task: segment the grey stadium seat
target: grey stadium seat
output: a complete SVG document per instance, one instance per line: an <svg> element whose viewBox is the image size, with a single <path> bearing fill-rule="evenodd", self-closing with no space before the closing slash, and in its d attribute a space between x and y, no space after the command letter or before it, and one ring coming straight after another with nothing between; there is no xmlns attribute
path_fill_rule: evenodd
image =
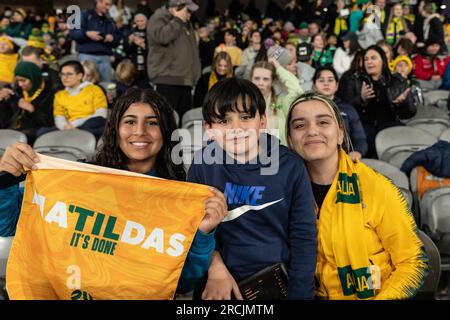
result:
<svg viewBox="0 0 450 320"><path fill-rule="evenodd" d="M413 199L411 193L409 189L409 184L408 177L401 171L396 167L386 162L374 159L370 159L363 158L361 161L376 171L383 175L389 179L399 188L406 200L410 209L412 208Z"/></svg>
<svg viewBox="0 0 450 320"><path fill-rule="evenodd" d="M91 160L95 152L96 146L96 141L95 136L91 133L83 130L75 129L69 130L61 130L50 132L41 136L35 141L34 146L35 151L42 154L73 161L82 160Z"/></svg>
<svg viewBox="0 0 450 320"><path fill-rule="evenodd" d="M424 251L428 257L429 261L429 272L421 288L415 298L416 299L435 299L435 297L438 287L441 274L441 259L440 254L438 249L432 240L422 231L418 229L418 235L423 244Z"/></svg>
<svg viewBox="0 0 450 320"><path fill-rule="evenodd" d="M180 141L175 148L173 152L177 153L177 150L182 150L183 154L182 160L185 167L186 171L188 170L192 161L195 152L203 148L207 144L207 140L205 137L205 132L203 128L202 121L196 121L191 124L188 129L183 128L175 130L172 136L172 141ZM175 159L173 155L173 161L177 162L181 159Z"/></svg>
<svg viewBox="0 0 450 320"><path fill-rule="evenodd" d="M400 168L405 160L413 153L425 149L438 141L438 139L431 134L423 130L417 128L405 126L398 126L385 129L379 132L376 137L375 142L377 154L379 159Z"/></svg>
<svg viewBox="0 0 450 320"><path fill-rule="evenodd" d="M450 129L448 129L443 132L442 133L439 139L442 140L449 142L450 142Z"/></svg>
<svg viewBox="0 0 450 320"><path fill-rule="evenodd" d="M27 139L26 135L21 132L15 130L7 129L1 129L0 132L0 156L4 153L5 149L10 145L16 142L22 142L27 143Z"/></svg>

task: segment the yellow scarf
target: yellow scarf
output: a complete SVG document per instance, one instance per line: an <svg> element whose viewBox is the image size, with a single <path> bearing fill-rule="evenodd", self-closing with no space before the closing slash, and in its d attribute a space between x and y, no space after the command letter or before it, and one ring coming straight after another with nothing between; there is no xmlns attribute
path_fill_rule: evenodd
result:
<svg viewBox="0 0 450 320"><path fill-rule="evenodd" d="M400 35L402 31L406 31L404 28L402 20L398 17L394 17L390 23L389 24L386 33L386 41L391 45L395 45L398 41L400 39Z"/></svg>
<svg viewBox="0 0 450 320"><path fill-rule="evenodd" d="M321 216L326 210L331 219L330 225L332 247L342 290L344 296L353 296L357 299L370 299L375 297L381 286L381 273L380 266L373 265L369 258L367 245L371 239L365 239L365 226L363 208L371 206L369 194L364 198L364 187L359 181L373 180L373 173L371 169L360 163L354 163L346 153L341 149L339 153L339 163L338 172L326 197L321 208ZM399 285L403 293L416 287L420 277L412 278L405 277ZM408 243L414 244L418 240L412 237ZM415 228L414 219L410 218L411 228ZM390 203L385 203L385 206L392 207ZM382 242L390 242L389 237ZM396 258L401 261L401 256Z"/></svg>
<svg viewBox="0 0 450 320"><path fill-rule="evenodd" d="M337 17L335 20L334 33L337 36L341 35L340 34L345 32L348 31L348 27L347 23L345 19L341 17Z"/></svg>
<svg viewBox="0 0 450 320"><path fill-rule="evenodd" d="M364 238L364 227L361 196L358 175L356 172L355 165L347 154L341 149L339 156L339 165L338 172L320 210L334 210L331 226L333 249L339 276L344 295L348 296L356 294L357 298L363 299L370 298L375 296L375 292L372 288L372 279L368 253L365 242L360 240Z"/></svg>
<svg viewBox="0 0 450 320"><path fill-rule="evenodd" d="M212 71L209 78L208 88L208 92L218 81L218 79L216 73L213 71ZM231 78L232 75L228 74L227 73L226 78Z"/></svg>
<svg viewBox="0 0 450 320"><path fill-rule="evenodd" d="M44 85L44 81L42 81L40 86L36 91L31 97L30 97L28 93L29 92L23 91L23 97L25 101L30 102L31 102L37 98L44 89L45 83Z"/></svg>

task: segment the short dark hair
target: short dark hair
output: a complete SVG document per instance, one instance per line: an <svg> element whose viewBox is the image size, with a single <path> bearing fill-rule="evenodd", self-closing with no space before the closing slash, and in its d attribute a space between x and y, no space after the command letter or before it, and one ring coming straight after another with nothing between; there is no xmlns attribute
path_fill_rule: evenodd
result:
<svg viewBox="0 0 450 320"><path fill-rule="evenodd" d="M333 67L331 66L324 66L317 68L313 77L313 81L314 85L315 83L324 71L328 71L332 73L335 80L336 80L337 83L339 80L337 73Z"/></svg>
<svg viewBox="0 0 450 320"><path fill-rule="evenodd" d="M42 49L31 46L27 46L23 48L21 52L21 56L25 56L27 57L33 55L40 57L43 52L43 50Z"/></svg>
<svg viewBox="0 0 450 320"><path fill-rule="evenodd" d="M236 38L238 37L238 33L236 29L230 28L229 28L225 30L225 33L227 33L235 37Z"/></svg>
<svg viewBox="0 0 450 320"><path fill-rule="evenodd" d="M76 74L80 74L80 73L84 75L85 74L84 69L82 65L79 61L73 60L69 60L61 65L60 68L60 72L62 71L64 67L68 67L68 66L73 68Z"/></svg>
<svg viewBox="0 0 450 320"><path fill-rule="evenodd" d="M204 100L202 112L205 122L210 125L217 120L225 118L227 112L242 112L238 108L238 101L242 101L242 104L244 111L249 113L253 118L258 110L260 115L265 114L266 107L266 103L262 94L258 87L248 80L235 77L223 80L215 84L207 94Z"/></svg>

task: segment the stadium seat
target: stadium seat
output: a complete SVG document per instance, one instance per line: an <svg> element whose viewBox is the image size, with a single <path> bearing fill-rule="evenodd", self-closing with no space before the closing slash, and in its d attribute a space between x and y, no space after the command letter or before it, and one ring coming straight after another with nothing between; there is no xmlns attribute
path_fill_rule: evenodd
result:
<svg viewBox="0 0 450 320"><path fill-rule="evenodd" d="M436 293L438 288L441 272L441 260L440 256L439 251L434 242L422 231L418 229L418 235L423 244L424 251L428 257L429 261L429 273L417 295L416 294L415 299L419 300L424 299L435 299Z"/></svg>
<svg viewBox="0 0 450 320"><path fill-rule="evenodd" d="M449 142L450 142L450 129L447 129L443 132L442 133L439 139L442 140Z"/></svg>
<svg viewBox="0 0 450 320"><path fill-rule="evenodd" d="M410 209L412 209L413 198L410 190L409 189L409 182L407 176L401 171L396 167L386 162L374 159L370 159L363 158L361 161L376 171L383 175L389 179L399 188L406 200Z"/></svg>
<svg viewBox="0 0 450 320"><path fill-rule="evenodd" d="M6 275L6 271L7 261L12 243L14 237L10 236L12 237L0 237L0 278L4 278Z"/></svg>
<svg viewBox="0 0 450 320"><path fill-rule="evenodd" d="M438 138L440 137L442 133L450 127L450 121L440 118L424 118L422 119L416 119L408 122L407 125L413 127L421 129L426 131L430 133L434 136Z"/></svg>
<svg viewBox="0 0 450 320"><path fill-rule="evenodd" d="M21 132L15 130L7 129L1 129L0 132L0 156L2 155L7 147L12 144L19 141L22 142L27 143L27 139L26 135Z"/></svg>
<svg viewBox="0 0 450 320"><path fill-rule="evenodd" d="M188 129L195 124L194 123L194 122L199 121L203 121L203 119L202 108L195 108L188 111L183 115L182 120L182 128Z"/></svg>
<svg viewBox="0 0 450 320"><path fill-rule="evenodd" d="M75 129L69 130L61 130L50 132L41 136L35 141L34 146L35 151L42 154L73 161L82 160L90 161L94 155L96 147L96 141L95 136L91 133L83 130Z"/></svg>
<svg viewBox="0 0 450 320"><path fill-rule="evenodd" d="M413 153L424 149L432 145L439 140L431 134L421 129L407 126L398 126L385 129L378 133L375 140L376 150L379 159L400 168L405 160Z"/></svg>
<svg viewBox="0 0 450 320"><path fill-rule="evenodd" d="M445 101L445 106L447 103L447 101L449 97L449 91L445 90L434 90L423 93L425 105L431 105L438 106L438 105L441 101Z"/></svg>

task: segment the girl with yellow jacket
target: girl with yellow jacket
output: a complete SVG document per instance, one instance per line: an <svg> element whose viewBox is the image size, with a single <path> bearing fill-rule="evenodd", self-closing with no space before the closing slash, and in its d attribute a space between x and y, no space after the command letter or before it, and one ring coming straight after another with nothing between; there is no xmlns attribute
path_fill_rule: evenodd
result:
<svg viewBox="0 0 450 320"><path fill-rule="evenodd" d="M330 99L317 94L307 94L301 96L292 103L287 118L287 137L290 147L305 160L313 188L318 222L318 256L316 272L316 299L407 299L413 297L420 288L428 272L428 261L416 232L416 224L399 189L383 176L359 161L353 162L342 147L349 141L338 108Z"/></svg>

